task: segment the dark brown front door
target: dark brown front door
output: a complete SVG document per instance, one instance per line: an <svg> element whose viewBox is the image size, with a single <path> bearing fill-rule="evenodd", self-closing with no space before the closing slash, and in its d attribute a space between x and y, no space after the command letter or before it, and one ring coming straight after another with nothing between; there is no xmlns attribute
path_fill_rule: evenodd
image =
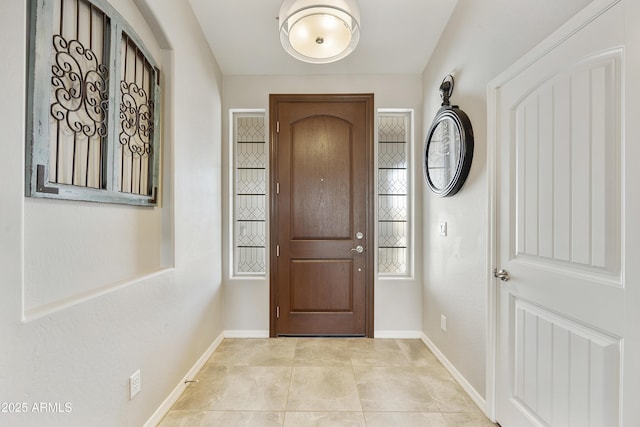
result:
<svg viewBox="0 0 640 427"><path fill-rule="evenodd" d="M373 336L373 248L373 159L373 95L270 95L271 158L271 310L271 336L288 335L350 335Z"/></svg>

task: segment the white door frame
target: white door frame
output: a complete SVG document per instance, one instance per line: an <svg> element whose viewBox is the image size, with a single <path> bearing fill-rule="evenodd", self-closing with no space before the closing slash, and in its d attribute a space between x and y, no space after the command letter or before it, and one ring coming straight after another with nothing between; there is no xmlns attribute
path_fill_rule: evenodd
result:
<svg viewBox="0 0 640 427"><path fill-rule="evenodd" d="M497 134L499 115L498 94L501 88L513 78L533 63L551 51L560 44L622 0L595 0L512 65L490 82L487 87L487 152L489 205L487 287L487 309L486 374L486 415L495 422L496 408L497 345L498 311L498 290L497 279L493 275L493 268L499 268L497 254L498 247L497 236L497 200L499 196L497 192L497 173L499 165L497 159Z"/></svg>

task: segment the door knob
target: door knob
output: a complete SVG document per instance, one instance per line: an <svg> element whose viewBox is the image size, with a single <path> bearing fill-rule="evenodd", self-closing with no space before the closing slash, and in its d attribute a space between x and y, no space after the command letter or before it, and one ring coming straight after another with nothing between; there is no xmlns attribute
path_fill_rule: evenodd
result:
<svg viewBox="0 0 640 427"><path fill-rule="evenodd" d="M364 247L361 245L359 245L354 248L353 248L350 250L359 253L363 253L364 251Z"/></svg>
<svg viewBox="0 0 640 427"><path fill-rule="evenodd" d="M500 279L500 280L505 282L510 280L510 275L508 271L503 269L502 269L499 271L496 270L498 269L494 269L493 274L495 275L493 276Z"/></svg>

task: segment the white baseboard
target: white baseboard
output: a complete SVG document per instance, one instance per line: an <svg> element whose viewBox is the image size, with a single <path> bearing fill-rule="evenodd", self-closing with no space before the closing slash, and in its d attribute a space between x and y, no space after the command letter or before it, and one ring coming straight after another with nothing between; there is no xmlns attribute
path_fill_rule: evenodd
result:
<svg viewBox="0 0 640 427"><path fill-rule="evenodd" d="M224 332L219 335L192 367L155 412L151 416L144 425L144 427L154 427L158 425L162 419L169 411L187 387L185 381L192 379L202 368L217 348L225 337Z"/></svg>
<svg viewBox="0 0 640 427"><path fill-rule="evenodd" d="M420 339L423 335L421 331L417 331L407 330L403 331L391 330L378 330L374 332L374 338L389 339Z"/></svg>
<svg viewBox="0 0 640 427"><path fill-rule="evenodd" d="M269 330L226 330L223 332L225 338L269 338Z"/></svg>
<svg viewBox="0 0 640 427"><path fill-rule="evenodd" d="M421 331L405 330L379 330L374 332L374 338L389 339L393 338L398 339L419 339L423 336ZM224 330L224 338L269 338L269 330Z"/></svg>
<svg viewBox="0 0 640 427"><path fill-rule="evenodd" d="M458 383L482 411L486 414L486 401L464 377L442 353L432 341L423 333L421 333L421 339L429 349L450 373Z"/></svg>

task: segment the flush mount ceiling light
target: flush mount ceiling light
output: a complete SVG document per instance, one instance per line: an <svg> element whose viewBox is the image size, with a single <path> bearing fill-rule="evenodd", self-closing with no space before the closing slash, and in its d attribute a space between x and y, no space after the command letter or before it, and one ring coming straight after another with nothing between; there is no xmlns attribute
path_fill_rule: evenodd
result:
<svg viewBox="0 0 640 427"><path fill-rule="evenodd" d="M330 63L344 58L354 50L359 40L359 27L360 15L357 0L284 0L281 5L279 14L280 36L281 43L286 51L295 58L305 62L319 64Z"/></svg>

